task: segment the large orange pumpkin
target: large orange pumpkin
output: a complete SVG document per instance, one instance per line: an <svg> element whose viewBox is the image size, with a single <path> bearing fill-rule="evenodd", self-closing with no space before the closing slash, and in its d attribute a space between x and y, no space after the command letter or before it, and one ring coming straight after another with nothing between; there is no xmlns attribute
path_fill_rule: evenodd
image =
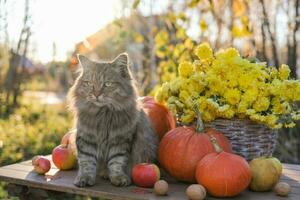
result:
<svg viewBox="0 0 300 200"><path fill-rule="evenodd" d="M151 97L145 96L147 97L142 97L138 99L138 100L142 102L144 110L145 110L151 121L154 128L160 139L170 130L176 127L176 122L174 117L172 113L163 105L158 103Z"/></svg>
<svg viewBox="0 0 300 200"><path fill-rule="evenodd" d="M223 150L218 144L216 138L212 138L212 142L215 148L216 152L206 155L198 164L196 170L196 178L198 183L204 186L207 190L210 195L217 197L232 197L237 195L247 188L251 181L251 174L250 167L246 160L242 157L231 153L225 152Z"/></svg>
<svg viewBox="0 0 300 200"><path fill-rule="evenodd" d="M202 121L200 115L198 118L197 127L178 127L168 132L162 139L159 146L159 160L163 168L171 175L177 179L183 181L192 182L192 183L196 182L195 176L195 172L197 164L203 157L209 153L214 152L214 148L210 140L210 136L215 137L224 150L228 152L232 152L231 146L228 139L220 132L214 129L210 128L204 129Z"/></svg>

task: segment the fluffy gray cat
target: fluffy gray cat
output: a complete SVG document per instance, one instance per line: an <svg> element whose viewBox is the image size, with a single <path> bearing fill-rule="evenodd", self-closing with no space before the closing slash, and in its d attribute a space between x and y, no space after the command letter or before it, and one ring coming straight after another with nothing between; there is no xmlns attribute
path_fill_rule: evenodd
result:
<svg viewBox="0 0 300 200"><path fill-rule="evenodd" d="M82 55L78 55L78 59L82 67L82 72L69 91L70 105L75 114L75 122L77 131L76 138L76 145L77 149L79 170L76 178L74 184L79 187L91 186L95 184L97 174L104 178L109 178L112 184L118 186L125 186L131 184L131 169L134 164L144 162L154 162L156 159L158 139L147 116L137 102L137 94L135 84L128 65L128 57L125 52L110 62L95 62L90 60Z"/></svg>

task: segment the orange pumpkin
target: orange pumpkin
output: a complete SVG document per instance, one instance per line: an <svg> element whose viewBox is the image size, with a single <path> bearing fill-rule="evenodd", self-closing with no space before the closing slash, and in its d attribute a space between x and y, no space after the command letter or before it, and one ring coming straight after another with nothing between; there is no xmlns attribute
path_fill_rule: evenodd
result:
<svg viewBox="0 0 300 200"><path fill-rule="evenodd" d="M151 121L154 128L160 139L170 130L176 127L176 122L174 117L172 113L163 105L158 103L151 97L145 96L147 97L142 97L138 99L138 100L142 102L144 110L145 110Z"/></svg>
<svg viewBox="0 0 300 200"><path fill-rule="evenodd" d="M234 154L223 151L218 144L217 139L212 137L211 140L215 148L216 152L206 155L198 164L196 170L196 178L198 183L204 186L207 190L210 195L217 197L232 197L237 195L247 188L251 181L251 174L250 167L246 160L242 157Z"/></svg>
<svg viewBox="0 0 300 200"><path fill-rule="evenodd" d="M162 166L168 173L174 177L179 180L184 181L196 183L195 174L197 164L203 157L209 153L214 152L214 148L210 141L210 136L217 138L217 140L224 149L225 151L232 152L231 146L227 138L220 132L214 129L210 128L205 129L203 126L203 123L200 116L198 116L197 125L196 129L193 127L178 127L168 132L162 139L159 146L159 160Z"/></svg>

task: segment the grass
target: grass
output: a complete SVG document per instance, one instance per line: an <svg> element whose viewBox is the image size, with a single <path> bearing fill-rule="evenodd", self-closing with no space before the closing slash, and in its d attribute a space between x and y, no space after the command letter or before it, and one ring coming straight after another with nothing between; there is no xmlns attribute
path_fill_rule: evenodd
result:
<svg viewBox="0 0 300 200"><path fill-rule="evenodd" d="M23 87L27 89L25 90L36 91L57 91L59 87L61 87L57 81L48 74L44 75L42 74L40 75L36 75L31 78L29 82L24 83Z"/></svg>
<svg viewBox="0 0 300 200"><path fill-rule="evenodd" d="M53 105L43 105L36 99L23 99L21 101L21 106L16 109L15 112L5 119L0 119L0 166L1 166L29 159L35 155L45 155L50 154L53 148L59 144L61 137L72 127L72 118L70 113L67 109L65 104ZM0 183L0 199L11 199L5 190L5 183Z"/></svg>

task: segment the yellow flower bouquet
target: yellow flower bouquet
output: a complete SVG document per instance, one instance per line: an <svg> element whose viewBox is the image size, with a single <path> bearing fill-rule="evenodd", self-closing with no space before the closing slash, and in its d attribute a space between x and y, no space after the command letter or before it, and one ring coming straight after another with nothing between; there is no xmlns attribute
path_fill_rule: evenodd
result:
<svg viewBox="0 0 300 200"><path fill-rule="evenodd" d="M197 59L190 61L184 61L179 63L177 76L171 80L162 84L156 94L156 99L160 102L165 104L177 117L179 124L187 125L196 122L196 117L195 105L200 112L203 120L207 126L213 127L223 132L230 140L234 151L242 155L248 160L260 156L266 155L271 155L274 150L276 142L276 129L284 127L289 128L295 126L295 121L300 120L300 112L295 103L300 100L300 81L289 79L290 70L288 66L283 64L278 69L274 67L267 67L265 62L253 62L240 56L238 51L234 48L230 48L214 53L208 43L203 43L194 48L194 53Z"/></svg>
<svg viewBox="0 0 300 200"><path fill-rule="evenodd" d="M185 124L189 124L195 120L196 116L193 106L196 104L205 122L209 122L218 118L231 119L235 117L242 118L247 118L253 121L264 124L271 128L294 127L295 121L300 119L300 112L294 103L300 100L300 81L296 80L289 80L290 69L287 65L283 64L278 69L274 67L267 67L265 62L252 62L247 59L241 57L236 49L230 48L220 51L214 54L208 43L202 43L193 50L198 59L192 62L186 61L180 63L178 67L178 76L172 80L163 84L156 94L156 100L166 103L170 110L178 114L180 112L179 121Z"/></svg>

